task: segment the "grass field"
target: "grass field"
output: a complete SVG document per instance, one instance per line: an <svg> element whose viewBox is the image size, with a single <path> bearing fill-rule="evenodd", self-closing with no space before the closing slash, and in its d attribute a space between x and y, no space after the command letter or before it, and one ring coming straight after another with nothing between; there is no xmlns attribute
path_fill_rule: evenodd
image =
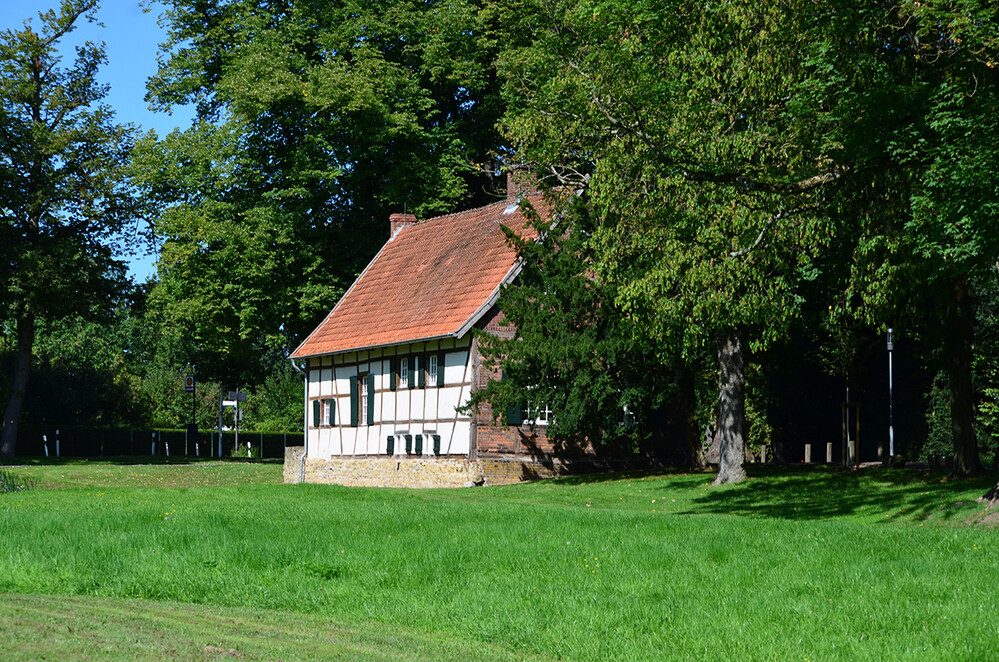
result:
<svg viewBox="0 0 999 662"><path fill-rule="evenodd" d="M767 471L738 486L714 488L707 473L586 478L467 490L380 490L280 483L281 464L245 462L150 466L68 462L15 466L10 471L36 481L37 489L0 496L0 631L4 659L407 660L696 660L705 659L850 660L987 660L999 658L999 532L975 500L995 479L964 481L909 471Z"/></svg>

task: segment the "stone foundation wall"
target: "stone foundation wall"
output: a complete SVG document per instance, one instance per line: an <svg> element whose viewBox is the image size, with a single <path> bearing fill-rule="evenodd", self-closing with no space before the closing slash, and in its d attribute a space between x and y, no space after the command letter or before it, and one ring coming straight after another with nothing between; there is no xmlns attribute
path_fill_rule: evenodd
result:
<svg viewBox="0 0 999 662"><path fill-rule="evenodd" d="M573 461L548 458L539 461L529 456L485 457L472 461L460 457L426 458L359 457L326 460L307 458L303 469L303 481L309 483L334 484L349 486L424 488L463 487L471 483L477 485L505 485L572 475L631 470L663 469L665 465L647 461L599 461L586 459ZM302 447L287 447L284 470L284 483L298 483Z"/></svg>
<svg viewBox="0 0 999 662"><path fill-rule="evenodd" d="M462 458L351 457L326 460L306 458L303 470L303 482L351 486L429 488L462 487L468 484L482 484L484 480L481 467L478 463ZM299 483L299 470L303 447L287 448L284 467L284 482L289 483Z"/></svg>

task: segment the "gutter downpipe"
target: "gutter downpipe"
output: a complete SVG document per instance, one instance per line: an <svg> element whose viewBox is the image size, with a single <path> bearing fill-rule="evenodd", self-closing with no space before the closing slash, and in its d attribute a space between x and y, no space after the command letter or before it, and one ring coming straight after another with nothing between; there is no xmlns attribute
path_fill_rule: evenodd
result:
<svg viewBox="0 0 999 662"><path fill-rule="evenodd" d="M298 366L293 359L290 361L294 370L303 376L303 453L300 459L299 478L299 484L303 483L304 469L304 463L307 455L308 447L308 375L306 371Z"/></svg>

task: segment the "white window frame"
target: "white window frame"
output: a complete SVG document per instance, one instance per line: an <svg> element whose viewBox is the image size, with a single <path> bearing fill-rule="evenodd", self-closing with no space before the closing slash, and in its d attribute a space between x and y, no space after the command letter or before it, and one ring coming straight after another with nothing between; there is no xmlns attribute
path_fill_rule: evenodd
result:
<svg viewBox="0 0 999 662"><path fill-rule="evenodd" d="M427 388L434 388L438 386L438 367L439 355L435 353L431 353L428 358L427 380Z"/></svg>
<svg viewBox="0 0 999 662"><path fill-rule="evenodd" d="M332 426L331 417L332 412L335 405L335 399L323 399L322 412L320 424L327 427Z"/></svg>
<svg viewBox="0 0 999 662"><path fill-rule="evenodd" d="M362 375L364 376L359 375L358 380L358 407L359 411L358 422L358 426L366 426L368 419L368 383L367 374Z"/></svg>
<svg viewBox="0 0 999 662"><path fill-rule="evenodd" d="M398 389L409 389L409 357L401 357L399 361Z"/></svg>
<svg viewBox="0 0 999 662"><path fill-rule="evenodd" d="M523 424L537 426L548 426L553 419L553 413L548 402L535 406L534 401L528 401L525 413Z"/></svg>

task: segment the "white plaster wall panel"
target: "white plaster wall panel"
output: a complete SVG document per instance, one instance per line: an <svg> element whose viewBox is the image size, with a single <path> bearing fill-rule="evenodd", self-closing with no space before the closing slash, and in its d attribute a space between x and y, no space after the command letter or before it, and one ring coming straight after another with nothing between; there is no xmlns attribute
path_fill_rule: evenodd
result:
<svg viewBox="0 0 999 662"><path fill-rule="evenodd" d="M401 422L408 421L411 417L411 410L412 392L408 389L402 389L396 392L395 422Z"/></svg>
<svg viewBox="0 0 999 662"><path fill-rule="evenodd" d="M379 415L378 421L385 423L390 423L395 421L396 413L396 392L386 391L376 395L376 405Z"/></svg>
<svg viewBox="0 0 999 662"><path fill-rule="evenodd" d="M320 370L316 369L310 369L308 372L309 381L308 388L309 397L312 398L319 397L320 393Z"/></svg>
<svg viewBox="0 0 999 662"><path fill-rule="evenodd" d="M320 371L320 396L327 396L331 395L333 391L332 378L332 368L322 368Z"/></svg>
<svg viewBox="0 0 999 662"><path fill-rule="evenodd" d="M468 352L449 352L445 354L445 384L453 384L460 383L463 379L468 356Z"/></svg>
<svg viewBox="0 0 999 662"><path fill-rule="evenodd" d="M445 436L442 435L441 453L445 455L467 454L469 450L470 428L470 421L464 420L446 424L446 428L451 432L447 437L447 444L445 444Z"/></svg>
<svg viewBox="0 0 999 662"><path fill-rule="evenodd" d="M437 404L438 406L438 397L440 389L436 388L427 388L425 391L425 399L424 420L436 420L438 417Z"/></svg>
<svg viewBox="0 0 999 662"><path fill-rule="evenodd" d="M410 414L411 420L418 421L422 421L424 418L424 409L426 389L412 389L410 392L411 401Z"/></svg>
<svg viewBox="0 0 999 662"><path fill-rule="evenodd" d="M438 410L440 419L452 419L459 416L456 411L461 391L461 386L449 386L438 390L439 405Z"/></svg>

